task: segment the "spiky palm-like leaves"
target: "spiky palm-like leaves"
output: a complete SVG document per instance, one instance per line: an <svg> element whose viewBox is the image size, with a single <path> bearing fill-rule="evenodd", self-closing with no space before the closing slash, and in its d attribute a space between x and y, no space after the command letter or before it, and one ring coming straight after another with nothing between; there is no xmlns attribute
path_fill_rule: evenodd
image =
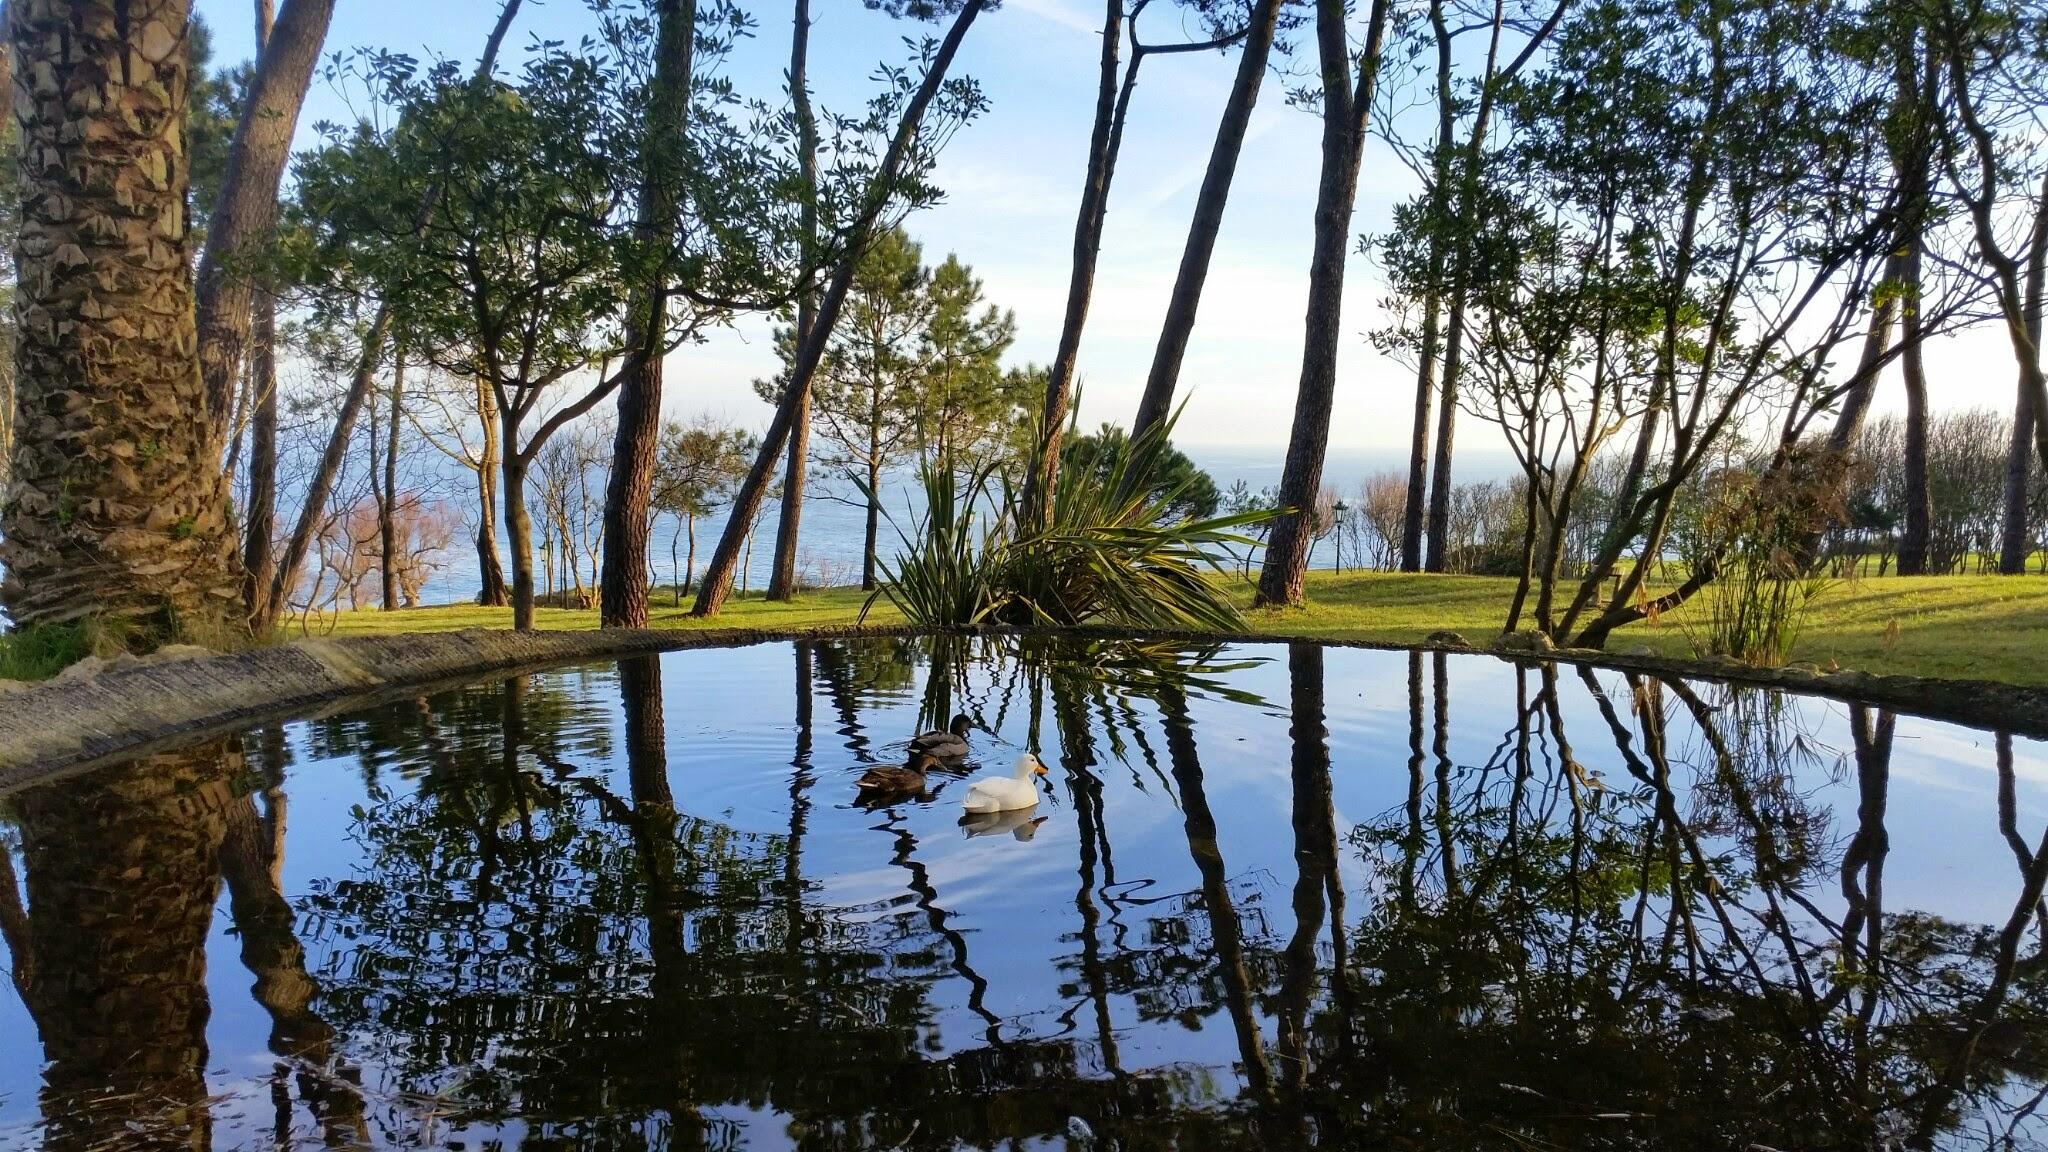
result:
<svg viewBox="0 0 2048 1152"><path fill-rule="evenodd" d="M1048 522L1043 528L1024 527L1019 515L1021 492L992 464L959 475L929 465L919 468L926 509L908 533L892 519L905 550L883 566L884 581L868 605L885 596L914 624L945 627L997 623L1053 626L1094 623L1143 628L1242 629L1242 617L1212 573L1223 573L1232 547L1254 544L1237 530L1267 520L1275 513L1263 510L1202 519L1177 518L1171 511L1181 488L1158 482L1174 421L1169 420L1137 436L1107 469L1063 469Z"/></svg>

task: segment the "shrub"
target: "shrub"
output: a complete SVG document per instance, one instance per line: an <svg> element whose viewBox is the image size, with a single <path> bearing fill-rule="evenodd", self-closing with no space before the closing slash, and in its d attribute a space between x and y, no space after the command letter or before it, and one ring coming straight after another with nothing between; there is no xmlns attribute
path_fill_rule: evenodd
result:
<svg viewBox="0 0 2048 1152"><path fill-rule="evenodd" d="M996 623L1058 626L1091 623L1147 628L1192 627L1221 631L1241 630L1243 618L1211 573L1222 573L1233 548L1253 545L1237 530L1271 519L1275 511L1260 509L1201 519L1175 516L1172 509L1186 497L1182 482L1163 478L1171 464L1170 421L1138 437L1106 467L1062 471L1045 527L1026 527L1021 523L1018 491L992 464L961 475L927 465L919 468L927 510L910 533L894 523L905 550L881 567L884 579L866 607L885 596L913 623L941 628Z"/></svg>
<svg viewBox="0 0 2048 1152"><path fill-rule="evenodd" d="M1712 567L1711 576L1684 627L1695 652L1767 667L1781 664L1792 649L1809 606L1832 581L1823 570L1805 562L1807 542L1846 513L1843 500L1849 464L1843 455L1818 449L1800 449L1780 469L1724 468L1705 479L1696 512L1696 536L1687 559L1692 565Z"/></svg>

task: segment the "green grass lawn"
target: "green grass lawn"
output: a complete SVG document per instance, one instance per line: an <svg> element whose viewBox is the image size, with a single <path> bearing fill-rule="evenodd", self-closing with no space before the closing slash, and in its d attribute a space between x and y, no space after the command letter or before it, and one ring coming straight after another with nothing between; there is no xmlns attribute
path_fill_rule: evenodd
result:
<svg viewBox="0 0 2048 1152"><path fill-rule="evenodd" d="M2048 579L2037 577L1954 576L1905 579L1892 577L1839 582L1827 590L1810 616L1792 658L1886 673L2003 680L2014 683L2048 685ZM1308 608L1248 611L1248 624L1256 632L1399 644L1417 641L1432 631L1449 628L1482 645L1499 632L1514 584L1507 578L1375 573L1324 574L1310 575ZM768 603L757 597L736 598L719 617L709 621L690 619L686 609L657 599L650 624L659 628L737 627L795 629L855 623L865 596L854 589L835 589L808 593L792 603ZM398 611L345 613L334 624L334 635L510 627L510 610L459 606ZM1653 625L1639 624L1617 632L1609 645L1617 651L1644 646L1671 657L1691 654L1682 610ZM598 623L595 611L541 609L536 622L541 629L592 628ZM869 617L871 623L893 623L901 618L883 601Z"/></svg>

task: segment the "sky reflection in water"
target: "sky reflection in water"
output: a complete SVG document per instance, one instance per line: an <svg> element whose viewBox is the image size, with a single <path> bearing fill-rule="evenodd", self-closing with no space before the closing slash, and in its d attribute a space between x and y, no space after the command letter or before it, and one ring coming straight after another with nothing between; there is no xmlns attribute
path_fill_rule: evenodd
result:
<svg viewBox="0 0 2048 1152"><path fill-rule="evenodd" d="M1213 649L906 640L691 651L505 680L217 742L0 799L7 868L0 917L19 994L0 1001L0 1144L70 1148L295 1146L684 1148L1647 1147L2039 1146L2048 996L2043 977L2048 755L2041 744L1823 701L1462 657L1265 645ZM927 797L863 809L851 781L957 710L977 719L976 761L1002 771L1027 747L1052 766L1036 810L963 828L957 779L934 774Z"/></svg>

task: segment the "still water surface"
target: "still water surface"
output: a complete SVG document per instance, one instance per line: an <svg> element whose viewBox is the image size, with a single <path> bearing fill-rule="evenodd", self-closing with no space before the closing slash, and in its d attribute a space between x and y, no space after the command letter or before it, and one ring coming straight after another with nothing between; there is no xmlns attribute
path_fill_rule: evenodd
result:
<svg viewBox="0 0 2048 1152"><path fill-rule="evenodd" d="M0 993L0 1146L65 1148L1671 1148L2040 1147L2048 1072L2048 750L2042 744L1825 701L1458 656L1253 645L1217 649L908 640L699 650L533 675L265 730L0 798L0 913L16 992ZM1001 770L1028 747L1053 768L1032 811L962 826L959 780L935 776L927 797L857 807L852 780L958 710L976 719L975 760Z"/></svg>

